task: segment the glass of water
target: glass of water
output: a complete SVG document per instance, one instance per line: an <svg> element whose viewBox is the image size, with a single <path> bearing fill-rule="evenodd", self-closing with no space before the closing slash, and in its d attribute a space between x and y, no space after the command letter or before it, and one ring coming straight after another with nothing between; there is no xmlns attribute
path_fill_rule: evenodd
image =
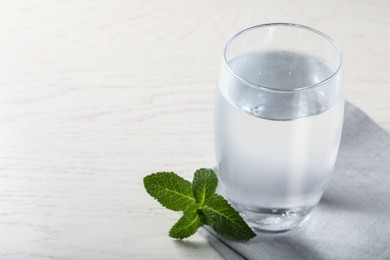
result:
<svg viewBox="0 0 390 260"><path fill-rule="evenodd" d="M330 37L314 29L297 24L275 23L255 26L241 31L229 40L224 51L224 62L216 90L214 118L215 148L220 184L220 192L238 209L249 224L256 230L273 233L284 232L301 225L321 198L327 181L333 170L338 151L342 129L344 105L342 78L342 55L340 49Z"/></svg>

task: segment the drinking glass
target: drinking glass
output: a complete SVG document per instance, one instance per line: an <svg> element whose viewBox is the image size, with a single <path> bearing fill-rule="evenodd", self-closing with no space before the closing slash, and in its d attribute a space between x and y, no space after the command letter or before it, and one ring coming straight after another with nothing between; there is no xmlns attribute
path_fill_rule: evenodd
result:
<svg viewBox="0 0 390 260"><path fill-rule="evenodd" d="M340 49L332 39L320 31L302 25L282 23L273 23L254 26L239 32L227 42L224 52L224 61L215 96L214 123L215 148L220 186L220 191L240 212L252 228L266 232L275 233L288 231L302 224L319 201L323 193L327 181L333 170L338 151L343 123L344 102L342 78L342 55Z"/></svg>

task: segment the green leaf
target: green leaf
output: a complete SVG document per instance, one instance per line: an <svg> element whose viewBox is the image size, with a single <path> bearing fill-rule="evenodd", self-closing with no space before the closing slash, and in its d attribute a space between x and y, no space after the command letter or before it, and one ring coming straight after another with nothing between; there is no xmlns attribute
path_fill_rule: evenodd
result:
<svg viewBox="0 0 390 260"><path fill-rule="evenodd" d="M197 213L202 223L206 225L209 225L209 222L205 214L203 209L202 208L198 208L200 209L197 209Z"/></svg>
<svg viewBox="0 0 390 260"><path fill-rule="evenodd" d="M202 168L203 169L199 169L195 172L192 184L192 189L193 195L197 203L199 203L202 207L207 198L214 194L218 184L218 180L216 175L212 169L208 169Z"/></svg>
<svg viewBox="0 0 390 260"><path fill-rule="evenodd" d="M252 238L256 235L252 230L246 223L235 209L221 196L215 193L211 198L206 201L206 205L204 207L204 211L205 215L211 226L215 231L223 235L239 240L246 241Z"/></svg>
<svg viewBox="0 0 390 260"><path fill-rule="evenodd" d="M144 185L147 192L164 206L175 211L182 210L184 214L171 229L169 235L174 238L183 239L195 233L197 229L203 225L210 225L217 233L239 240L248 240L256 235L230 204L221 196L215 193L218 182L216 175L212 170L203 168L196 171L194 175L193 184L189 182L172 172L161 172L152 174L144 178Z"/></svg>
<svg viewBox="0 0 390 260"><path fill-rule="evenodd" d="M170 230L169 235L173 238L181 239L186 238L192 235L196 232L198 228L202 226L203 224L198 214L197 215L197 211L199 208L199 204L194 204L190 206L184 211L184 212L183 216L178 220Z"/></svg>
<svg viewBox="0 0 390 260"><path fill-rule="evenodd" d="M195 203L195 200L192 194L192 190L190 182L186 180L172 172L158 172L144 177L144 185L146 190L150 195L156 199L164 206L169 209L177 211L181 210L183 211L189 206Z"/></svg>

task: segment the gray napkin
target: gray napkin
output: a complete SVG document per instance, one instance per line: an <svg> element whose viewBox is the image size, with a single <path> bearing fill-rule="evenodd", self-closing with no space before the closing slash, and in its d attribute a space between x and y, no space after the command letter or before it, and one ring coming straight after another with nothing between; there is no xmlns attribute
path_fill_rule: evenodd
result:
<svg viewBox="0 0 390 260"><path fill-rule="evenodd" d="M348 259L390 259L390 134L381 128L359 109L348 102L346 105L342 139L334 173L330 179L323 197L318 206L314 209L310 218L303 227L282 235L269 235L261 234L247 243L233 241L217 235L212 230L203 228L198 231L227 259Z"/></svg>

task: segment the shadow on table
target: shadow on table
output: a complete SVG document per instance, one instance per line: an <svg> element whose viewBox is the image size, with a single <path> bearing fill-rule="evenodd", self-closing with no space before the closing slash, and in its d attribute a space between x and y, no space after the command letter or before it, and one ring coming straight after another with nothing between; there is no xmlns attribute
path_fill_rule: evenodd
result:
<svg viewBox="0 0 390 260"><path fill-rule="evenodd" d="M199 249L206 248L210 247L209 243L206 241L200 241L182 240L174 240L174 243L180 246L181 247L188 249Z"/></svg>

